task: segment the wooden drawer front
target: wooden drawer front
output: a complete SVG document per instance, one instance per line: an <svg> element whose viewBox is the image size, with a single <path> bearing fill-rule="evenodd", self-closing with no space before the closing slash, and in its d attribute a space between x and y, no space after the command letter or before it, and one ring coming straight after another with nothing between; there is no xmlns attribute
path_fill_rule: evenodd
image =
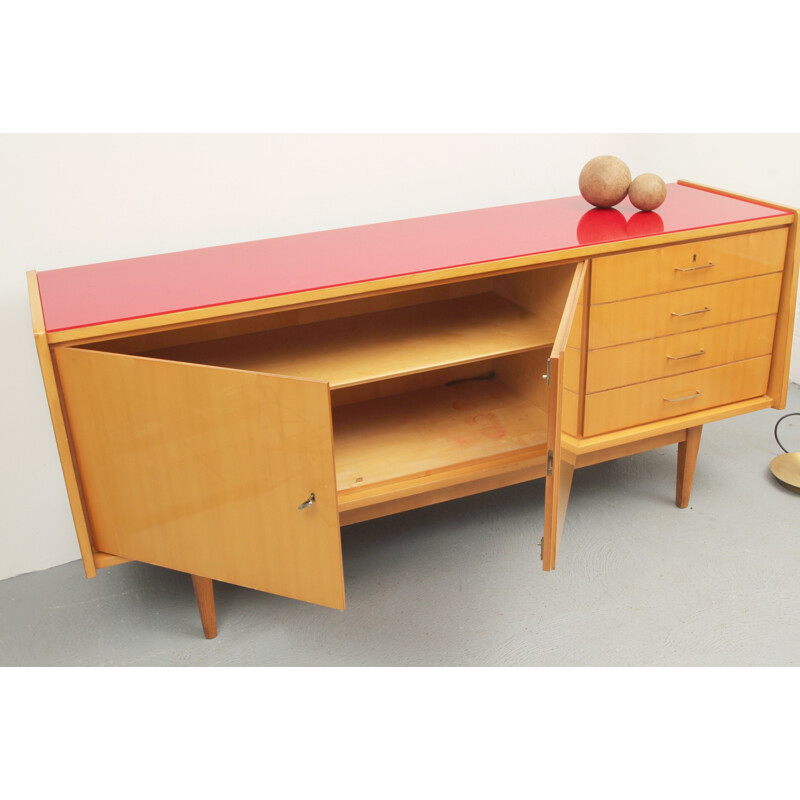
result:
<svg viewBox="0 0 800 800"><path fill-rule="evenodd" d="M782 277L781 272L773 274L601 305L591 307L589 331L589 348L594 349L663 336L776 313Z"/></svg>
<svg viewBox="0 0 800 800"><path fill-rule="evenodd" d="M588 356L586 384L586 393L593 393L631 384L716 366L730 362L771 354L772 350L776 316L771 315L754 319L653 339L591 351Z"/></svg>
<svg viewBox="0 0 800 800"><path fill-rule="evenodd" d="M592 266L592 303L602 303L672 291L774 272L783 269L789 228L778 228L770 230L599 258L594 260Z"/></svg>
<svg viewBox="0 0 800 800"><path fill-rule="evenodd" d="M669 418L763 395L766 391L771 356L757 358L611 390L586 396L583 435L590 436Z"/></svg>

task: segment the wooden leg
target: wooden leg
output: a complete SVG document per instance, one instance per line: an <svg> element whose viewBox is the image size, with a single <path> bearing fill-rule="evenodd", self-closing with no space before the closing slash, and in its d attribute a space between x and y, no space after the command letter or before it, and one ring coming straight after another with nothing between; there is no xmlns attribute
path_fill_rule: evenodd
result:
<svg viewBox="0 0 800 800"><path fill-rule="evenodd" d="M698 454L702 429L702 425L687 429L685 441L678 443L678 457L676 491L676 505L680 508L686 508L689 502Z"/></svg>
<svg viewBox="0 0 800 800"><path fill-rule="evenodd" d="M213 589L213 579L192 575L192 580L204 633L207 639L214 639L217 635L216 619Z"/></svg>

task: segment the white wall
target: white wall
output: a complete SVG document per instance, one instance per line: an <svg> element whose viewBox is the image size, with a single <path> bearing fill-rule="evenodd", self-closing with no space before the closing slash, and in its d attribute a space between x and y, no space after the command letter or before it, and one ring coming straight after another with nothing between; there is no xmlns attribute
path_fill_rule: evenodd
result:
<svg viewBox="0 0 800 800"><path fill-rule="evenodd" d="M0 500L3 510L0 534L0 579L64 563L79 557L31 332L24 271L48 269L364 223L576 194L579 169L591 156L608 153L623 157L634 174L654 171L668 181L684 178L800 208L800 135L537 134L301 135L0 135L0 339L5 380L0 399L4 434L0 462ZM795 335L792 378L800 382L800 342Z"/></svg>

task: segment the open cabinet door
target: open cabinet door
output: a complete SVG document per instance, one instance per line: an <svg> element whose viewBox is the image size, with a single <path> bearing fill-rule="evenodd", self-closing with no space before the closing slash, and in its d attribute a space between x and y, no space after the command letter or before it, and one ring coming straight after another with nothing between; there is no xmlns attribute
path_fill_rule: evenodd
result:
<svg viewBox="0 0 800 800"><path fill-rule="evenodd" d="M326 383L231 369L66 347L54 351L75 457L95 550L331 607L344 608L343 571L334 468L329 388Z"/></svg>
<svg viewBox="0 0 800 800"><path fill-rule="evenodd" d="M571 330L575 320L575 314L585 277L588 262L583 261L577 265L548 364L548 450L546 480L545 517L542 551L543 570L548 571L554 569L563 528L575 465L562 456L562 402L564 387L564 355Z"/></svg>

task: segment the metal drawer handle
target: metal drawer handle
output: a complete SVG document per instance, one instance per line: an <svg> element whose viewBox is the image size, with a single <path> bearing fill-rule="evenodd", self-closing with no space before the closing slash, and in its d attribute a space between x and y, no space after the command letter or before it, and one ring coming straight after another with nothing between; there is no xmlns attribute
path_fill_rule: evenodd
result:
<svg viewBox="0 0 800 800"><path fill-rule="evenodd" d="M708 262L707 264L699 265L686 268L677 267L673 268L677 271L685 272L698 270L708 268L715 266L714 262Z"/></svg>
<svg viewBox="0 0 800 800"><path fill-rule="evenodd" d="M313 505L316 501L315 494L312 492L307 500L302 503L298 506L298 510L303 510Z"/></svg>
<svg viewBox="0 0 800 800"><path fill-rule="evenodd" d="M710 308L707 306L701 309L693 311L680 313L675 312L671 312L671 316L682 317L699 314L709 312Z"/></svg>
<svg viewBox="0 0 800 800"><path fill-rule="evenodd" d="M664 397L663 399L664 401L674 403L696 398L701 396L701 392L697 390L694 394L688 395L676 398L670 398Z"/></svg>
<svg viewBox="0 0 800 800"><path fill-rule="evenodd" d="M705 354L707 352L703 349L698 351L698 352L676 357L676 356L667 355L666 358L669 360L680 360L688 358L700 356Z"/></svg>

